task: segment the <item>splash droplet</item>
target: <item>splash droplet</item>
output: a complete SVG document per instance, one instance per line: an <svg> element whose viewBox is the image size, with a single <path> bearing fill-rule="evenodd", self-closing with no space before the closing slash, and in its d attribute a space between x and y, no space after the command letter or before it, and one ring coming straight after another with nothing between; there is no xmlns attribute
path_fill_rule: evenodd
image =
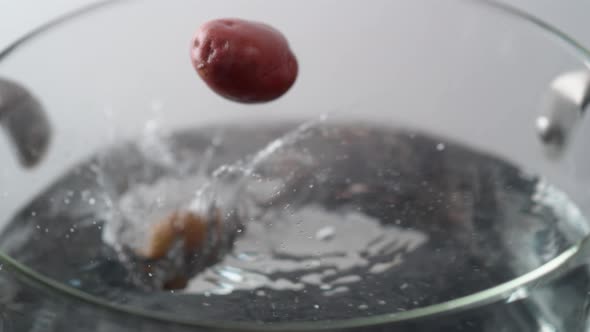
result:
<svg viewBox="0 0 590 332"><path fill-rule="evenodd" d="M335 233L335 228L331 226L327 226L320 229L316 232L315 237L318 240L322 241L326 241L330 240L334 237Z"/></svg>

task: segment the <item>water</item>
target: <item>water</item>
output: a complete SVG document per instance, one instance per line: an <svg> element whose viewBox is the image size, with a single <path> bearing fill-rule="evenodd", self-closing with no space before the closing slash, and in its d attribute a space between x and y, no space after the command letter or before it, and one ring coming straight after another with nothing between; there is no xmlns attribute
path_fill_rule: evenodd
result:
<svg viewBox="0 0 590 332"><path fill-rule="evenodd" d="M289 123L262 128L202 128L164 135L153 141L125 142L111 147L71 170L18 214L0 238L1 249L35 270L81 290L110 301L170 314L175 317L273 322L347 318L401 312L465 296L509 280L537 268L577 243L588 231L585 220L566 195L537 177L526 174L510 163L444 139L409 130L364 125L319 122L292 139L284 136L298 125ZM169 256L155 261L135 257L133 249L141 246L151 226L173 210L193 207L198 191L212 183L216 206L223 212L224 228L222 245L210 246L219 249L185 255L174 246ZM170 290L163 286L166 277L179 274L187 278L186 286ZM559 294L576 297L576 292L567 289ZM218 241L210 232L206 241ZM554 298L553 290L542 297ZM286 143L277 147L277 137Z"/></svg>

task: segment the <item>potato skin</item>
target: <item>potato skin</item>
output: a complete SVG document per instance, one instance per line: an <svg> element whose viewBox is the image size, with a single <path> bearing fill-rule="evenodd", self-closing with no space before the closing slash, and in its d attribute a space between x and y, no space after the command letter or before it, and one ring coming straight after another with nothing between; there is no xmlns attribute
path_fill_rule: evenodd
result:
<svg viewBox="0 0 590 332"><path fill-rule="evenodd" d="M193 254L201 249L205 244L208 229L206 221L201 216L188 212L181 213L177 212L155 224L151 230L150 237L145 248L137 253L141 257L152 260L157 260L166 257L175 240L182 240L184 248L186 254Z"/></svg>
<svg viewBox="0 0 590 332"><path fill-rule="evenodd" d="M233 18L211 20L202 25L195 34L191 47L191 58L193 66L199 75L210 88L221 96L234 101L244 103L259 103L272 101L278 98L288 91L295 82L298 72L298 64L295 56L291 50L287 40L279 31L263 23Z"/></svg>

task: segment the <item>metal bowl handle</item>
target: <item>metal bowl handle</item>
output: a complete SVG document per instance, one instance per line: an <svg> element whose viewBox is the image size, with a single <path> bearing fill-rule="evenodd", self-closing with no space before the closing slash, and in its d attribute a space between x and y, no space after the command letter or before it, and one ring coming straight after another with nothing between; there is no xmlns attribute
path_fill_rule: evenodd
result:
<svg viewBox="0 0 590 332"><path fill-rule="evenodd" d="M45 155L49 146L51 135L51 127L41 103L28 90L16 82L0 78L0 125L6 133L21 165L28 168L38 165Z"/></svg>

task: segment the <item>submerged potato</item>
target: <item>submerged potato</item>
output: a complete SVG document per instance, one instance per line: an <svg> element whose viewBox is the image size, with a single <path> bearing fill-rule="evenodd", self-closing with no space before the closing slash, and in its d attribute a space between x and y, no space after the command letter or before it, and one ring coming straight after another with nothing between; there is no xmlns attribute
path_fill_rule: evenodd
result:
<svg viewBox="0 0 590 332"><path fill-rule="evenodd" d="M153 226L147 245L139 254L146 259L156 260L165 257L175 241L179 240L183 242L185 253L190 254L195 252L203 246L206 239L207 227L207 222L201 216L188 212L180 213L176 212L167 218L158 223Z"/></svg>

